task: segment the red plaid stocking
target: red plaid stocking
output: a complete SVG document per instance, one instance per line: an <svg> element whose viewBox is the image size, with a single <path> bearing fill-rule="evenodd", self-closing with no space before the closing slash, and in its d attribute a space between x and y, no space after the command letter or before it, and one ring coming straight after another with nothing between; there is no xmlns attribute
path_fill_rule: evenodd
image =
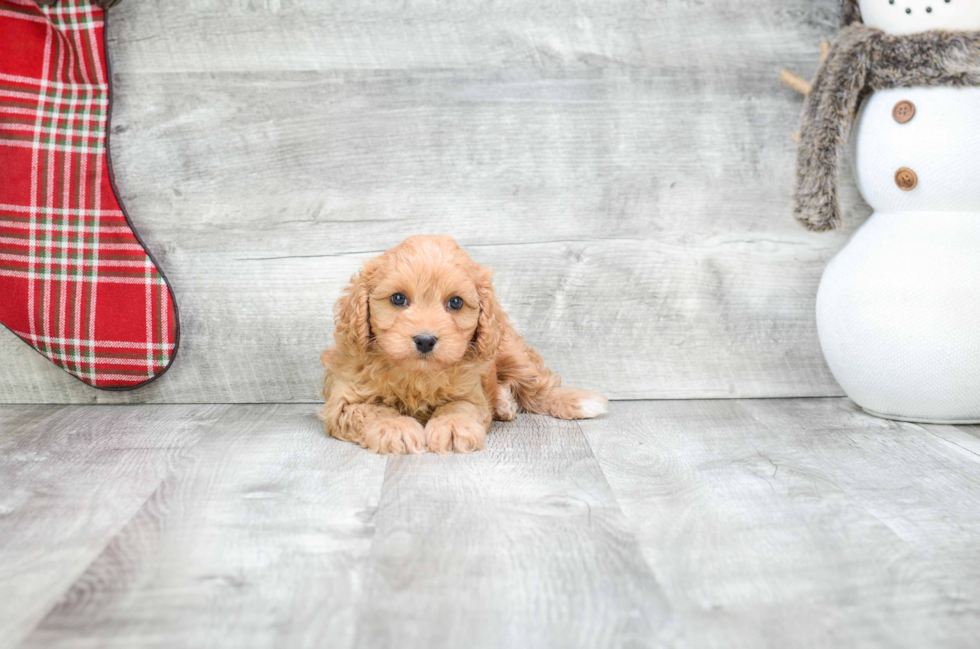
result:
<svg viewBox="0 0 980 649"><path fill-rule="evenodd" d="M176 352L179 334L176 307L171 290L133 230L116 194L108 152L108 126L111 102L104 37L104 11L89 0L66 0L41 8L32 0L0 0L0 322L50 360L91 386L107 389L135 388L159 376L170 366Z"/></svg>

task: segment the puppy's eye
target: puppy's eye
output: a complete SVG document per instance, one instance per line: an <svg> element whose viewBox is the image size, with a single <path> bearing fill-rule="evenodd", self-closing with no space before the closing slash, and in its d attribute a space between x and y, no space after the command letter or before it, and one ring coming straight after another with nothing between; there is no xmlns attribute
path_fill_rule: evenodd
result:
<svg viewBox="0 0 980 649"><path fill-rule="evenodd" d="M449 309L453 311L458 311L463 307L464 303L462 299L458 296L454 296L449 300L447 304Z"/></svg>
<svg viewBox="0 0 980 649"><path fill-rule="evenodd" d="M400 293L394 293L390 298L391 304L397 307L403 307L407 305L407 298L404 294Z"/></svg>

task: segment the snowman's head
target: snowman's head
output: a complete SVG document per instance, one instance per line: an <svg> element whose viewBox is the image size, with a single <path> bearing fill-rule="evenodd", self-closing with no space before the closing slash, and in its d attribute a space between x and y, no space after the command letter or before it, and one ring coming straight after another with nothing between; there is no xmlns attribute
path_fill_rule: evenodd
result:
<svg viewBox="0 0 980 649"><path fill-rule="evenodd" d="M842 22L846 25L859 20L870 26L881 30L889 34L904 35L934 30L961 31L973 31L980 30L980 0L842 0L841 16Z"/></svg>

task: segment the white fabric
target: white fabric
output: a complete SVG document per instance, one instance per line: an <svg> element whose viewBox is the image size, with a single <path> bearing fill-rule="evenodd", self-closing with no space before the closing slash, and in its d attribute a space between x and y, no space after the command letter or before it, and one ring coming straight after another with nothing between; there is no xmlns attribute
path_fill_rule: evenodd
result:
<svg viewBox="0 0 980 649"><path fill-rule="evenodd" d="M916 88L878 91L866 101L854 125L853 163L861 195L878 212L930 211L980 211L980 88ZM905 192L896 185L895 172L902 167L910 168L918 175L919 184L914 190ZM913 120L900 125L892 116L893 107L902 100L911 101L916 108Z"/></svg>
<svg viewBox="0 0 980 649"><path fill-rule="evenodd" d="M829 265L824 274L817 297L817 323L821 344L830 368L847 395L865 409L888 416L917 420L944 421L980 421L980 213L914 212L873 215Z"/></svg>
<svg viewBox="0 0 980 649"><path fill-rule="evenodd" d="M919 89L878 91L867 100L856 120L851 143L852 163L862 195L876 211L827 267L817 297L817 323L821 344L832 372L849 397L866 410L886 416L923 421L980 421L980 89ZM901 125L892 116L892 108L901 100L911 101L916 107L914 119ZM895 183L895 172L905 166L918 175L918 187L904 192Z"/></svg>
<svg viewBox="0 0 980 649"><path fill-rule="evenodd" d="M953 0L949 2L945 0L895 0L893 4L886 0L859 0L863 21L866 25L880 29L890 34L903 35L939 29L957 31L976 30L980 29L980 0Z"/></svg>

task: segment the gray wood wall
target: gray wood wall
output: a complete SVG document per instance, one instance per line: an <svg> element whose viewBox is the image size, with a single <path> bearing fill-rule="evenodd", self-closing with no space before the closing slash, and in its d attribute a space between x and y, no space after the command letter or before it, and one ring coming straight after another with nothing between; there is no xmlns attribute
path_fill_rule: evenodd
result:
<svg viewBox="0 0 980 649"><path fill-rule="evenodd" d="M181 354L166 378L126 395L97 392L72 379L3 329L0 333L0 402L302 402L318 400L319 352L331 343L331 304L361 261L415 233L450 233L478 260L496 268L499 296L521 328L568 383L601 390L617 399L841 395L820 354L812 308L821 270L869 210L847 184L848 232L826 235L807 234L790 217L795 131L802 101L776 79L784 65L810 77L818 61L818 42L836 34L835 0L132 0L111 11L109 40L116 86L113 146L119 186L136 225L176 287L184 329Z"/></svg>

